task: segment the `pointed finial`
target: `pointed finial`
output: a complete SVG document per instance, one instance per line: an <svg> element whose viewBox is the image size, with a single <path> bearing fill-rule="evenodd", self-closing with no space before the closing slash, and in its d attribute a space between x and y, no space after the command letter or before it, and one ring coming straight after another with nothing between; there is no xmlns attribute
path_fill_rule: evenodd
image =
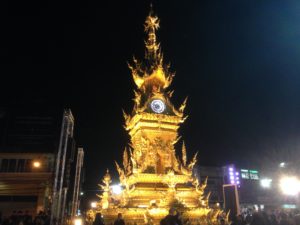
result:
<svg viewBox="0 0 300 225"><path fill-rule="evenodd" d="M161 52L160 44L157 41L156 32L159 27L159 21L158 17L154 15L153 10L152 4L150 4L150 10L149 14L146 18L144 25L144 30L146 34L145 45L145 62L142 63L133 58L133 64L128 65L130 69L135 83L138 88L141 92L160 92L165 89L169 87L172 81L174 74L169 72L169 66L163 63L163 55ZM139 106L140 96L136 96L135 100L137 105Z"/></svg>
<svg viewBox="0 0 300 225"><path fill-rule="evenodd" d="M103 183L107 186L109 186L109 184L111 183L111 179L108 168L106 172L106 173L103 179Z"/></svg>
<svg viewBox="0 0 300 225"><path fill-rule="evenodd" d="M150 4L150 10L149 14L146 19L144 27L145 27L145 31L148 35L146 42L145 40L146 50L146 58L149 60L157 61L160 57L159 49L160 47L159 43L157 43L156 38L156 31L159 27L159 21L158 17L153 15L153 11L152 4Z"/></svg>
<svg viewBox="0 0 300 225"><path fill-rule="evenodd" d="M154 13L153 12L153 5L151 1L150 6L150 14Z"/></svg>

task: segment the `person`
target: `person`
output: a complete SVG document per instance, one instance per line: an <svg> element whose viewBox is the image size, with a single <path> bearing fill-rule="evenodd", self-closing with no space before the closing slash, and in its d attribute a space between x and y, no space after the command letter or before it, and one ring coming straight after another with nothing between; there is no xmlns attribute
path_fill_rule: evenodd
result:
<svg viewBox="0 0 300 225"><path fill-rule="evenodd" d="M182 218L182 217L181 213L176 210L175 211L175 216L174 214L175 223L178 225L183 225Z"/></svg>
<svg viewBox="0 0 300 225"><path fill-rule="evenodd" d="M32 225L32 216L30 215L28 210L26 210L24 216L23 215L24 221L24 225Z"/></svg>
<svg viewBox="0 0 300 225"><path fill-rule="evenodd" d="M19 210L21 211L18 211L17 217L18 217L16 225L25 225L24 222L24 218L23 211Z"/></svg>
<svg viewBox="0 0 300 225"><path fill-rule="evenodd" d="M276 216L273 212L270 216L270 224L273 225L279 225L279 224L277 220Z"/></svg>
<svg viewBox="0 0 300 225"><path fill-rule="evenodd" d="M104 225L104 223L101 213L96 213L95 219L93 223L93 225Z"/></svg>
<svg viewBox="0 0 300 225"><path fill-rule="evenodd" d="M290 225L290 223L288 219L288 215L284 212L281 212L280 215L280 220L279 225Z"/></svg>
<svg viewBox="0 0 300 225"><path fill-rule="evenodd" d="M255 212L254 214L253 212L252 218L251 225L266 225L264 222L264 220L261 214L262 213Z"/></svg>
<svg viewBox="0 0 300 225"><path fill-rule="evenodd" d="M237 220L237 216L231 216L231 221L230 225L239 225Z"/></svg>
<svg viewBox="0 0 300 225"><path fill-rule="evenodd" d="M250 215L246 215L245 220L245 225L250 225L252 221L252 217Z"/></svg>
<svg viewBox="0 0 300 225"><path fill-rule="evenodd" d="M17 225L17 222L18 218L16 210L15 209L10 217L11 223L11 224L16 225Z"/></svg>
<svg viewBox="0 0 300 225"><path fill-rule="evenodd" d="M191 222L188 217L184 222L185 225L191 225Z"/></svg>
<svg viewBox="0 0 300 225"><path fill-rule="evenodd" d="M225 225L226 223L224 218L221 218L219 222L220 225Z"/></svg>
<svg viewBox="0 0 300 225"><path fill-rule="evenodd" d="M119 213L118 214L117 220L115 220L114 225L125 225L125 221L123 220L122 215L123 214Z"/></svg>
<svg viewBox="0 0 300 225"><path fill-rule="evenodd" d="M176 220L176 218L174 214L175 214L175 210L172 208L169 209L169 214L164 218L160 221L160 225L177 225Z"/></svg>
<svg viewBox="0 0 300 225"><path fill-rule="evenodd" d="M296 214L294 217L294 224L296 225L300 225L300 214Z"/></svg>

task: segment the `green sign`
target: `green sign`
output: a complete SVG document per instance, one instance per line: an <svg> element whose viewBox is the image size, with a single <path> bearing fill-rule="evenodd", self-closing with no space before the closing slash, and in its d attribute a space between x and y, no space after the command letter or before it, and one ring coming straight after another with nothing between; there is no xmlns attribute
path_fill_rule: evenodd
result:
<svg viewBox="0 0 300 225"><path fill-rule="evenodd" d="M244 179L259 180L259 177L258 172L259 171L255 170L242 169L240 170L241 174L241 178Z"/></svg>

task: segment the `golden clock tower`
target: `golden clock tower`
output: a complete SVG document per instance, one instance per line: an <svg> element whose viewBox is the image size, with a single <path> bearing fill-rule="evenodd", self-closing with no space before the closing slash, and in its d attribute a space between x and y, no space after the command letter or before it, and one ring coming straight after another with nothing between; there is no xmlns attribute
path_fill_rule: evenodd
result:
<svg viewBox="0 0 300 225"><path fill-rule="evenodd" d="M129 116L124 114L126 122L125 126L131 136L132 154L132 159L134 162L133 173L150 173L165 174L171 169L180 173L179 163L176 158L174 146L178 137L177 129L179 128L179 124L184 121L183 114L185 103L178 109L180 110L175 109L170 100L172 92L166 90L172 82L173 74L168 71L169 67L163 63L163 58L161 53L159 44L156 40L156 35L155 31L159 28L159 19L150 13L145 22L145 29L148 37L145 43L146 45L145 62L141 63L134 59L134 65L129 66L131 70L134 81L137 87L134 100L135 104L132 114Z"/></svg>
<svg viewBox="0 0 300 225"><path fill-rule="evenodd" d="M107 224L116 219L118 213L122 213L127 223L132 224L158 224L161 219L167 215L169 208L174 207L183 212L183 217L189 218L191 224L197 224L201 220L201 224L214 224L218 223L216 219L221 211L217 209L211 209L208 205L208 196L204 196L205 183L201 185L192 174L192 169L196 162L196 154L189 163L187 162L186 149L183 143L181 158L176 155L174 145L178 140L178 128L185 119L184 111L186 100L177 110L170 101L173 92L168 89L174 76L169 70L169 66L164 63L159 44L156 39L156 31L159 27L159 20L151 11L145 22L145 32L147 33L145 59L143 63L133 58L133 64L129 66L136 86L133 111L129 115L124 112L125 127L131 138L128 149L124 149L122 165L116 164L122 189L122 193L113 193L111 185L111 179L108 171L101 184L102 194L96 210L102 213ZM204 218L207 223L203 223Z"/></svg>

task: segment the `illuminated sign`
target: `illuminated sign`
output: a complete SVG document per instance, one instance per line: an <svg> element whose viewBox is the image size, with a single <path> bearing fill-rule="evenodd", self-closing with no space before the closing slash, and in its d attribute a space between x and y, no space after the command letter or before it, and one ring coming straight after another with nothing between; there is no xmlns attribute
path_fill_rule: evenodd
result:
<svg viewBox="0 0 300 225"><path fill-rule="evenodd" d="M250 179L249 171L244 169L241 169L241 178L244 179Z"/></svg>
<svg viewBox="0 0 300 225"><path fill-rule="evenodd" d="M240 175L239 171L237 171L234 165L230 165L226 167L226 174L228 178L227 180L228 184L237 184L235 185L240 186Z"/></svg>
<svg viewBox="0 0 300 225"><path fill-rule="evenodd" d="M259 180L259 176L258 171L254 170L242 169L240 170L241 176L241 178L244 179Z"/></svg>
<svg viewBox="0 0 300 225"><path fill-rule="evenodd" d="M288 209L296 209L297 208L296 205L292 204L285 204L281 206L283 207L281 208Z"/></svg>

